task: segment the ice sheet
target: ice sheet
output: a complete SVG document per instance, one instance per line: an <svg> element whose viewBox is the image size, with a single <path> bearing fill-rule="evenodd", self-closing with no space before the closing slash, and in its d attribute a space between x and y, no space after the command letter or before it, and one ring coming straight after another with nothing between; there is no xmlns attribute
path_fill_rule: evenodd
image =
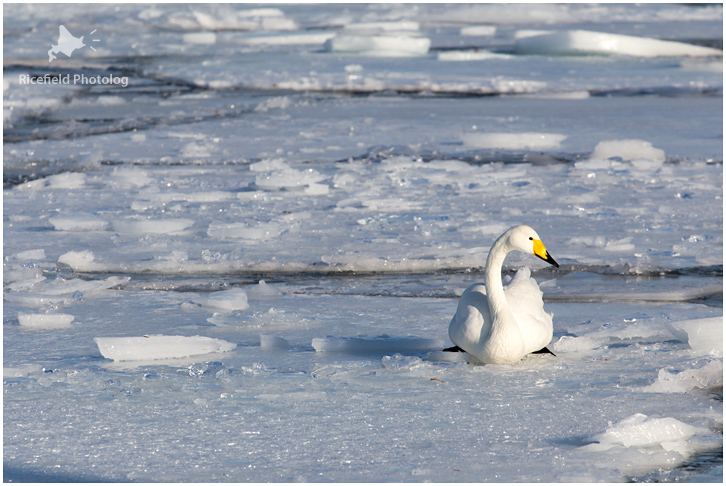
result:
<svg viewBox="0 0 726 486"><path fill-rule="evenodd" d="M4 12L4 263L4 480L16 482L584 482L722 482L722 317L723 215L722 4L294 4L257 7L245 5L7 4ZM480 281L490 245L498 235L517 223L534 226L561 267L553 269L528 254L509 255L504 273L530 266L554 320L553 355L530 355L514 367L469 365L466 353L445 352L448 324L465 287ZM91 45L47 62L61 24ZM93 338L113 336L133 361L105 359ZM75 76L127 80L124 84L44 84ZM540 53L521 50L537 41Z"/></svg>

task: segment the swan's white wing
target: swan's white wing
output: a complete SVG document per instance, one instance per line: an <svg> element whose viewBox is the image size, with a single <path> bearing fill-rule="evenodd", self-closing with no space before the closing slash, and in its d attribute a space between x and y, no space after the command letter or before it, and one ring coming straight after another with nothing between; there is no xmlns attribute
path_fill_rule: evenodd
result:
<svg viewBox="0 0 726 486"><path fill-rule="evenodd" d="M486 288L484 284L475 284L467 288L460 298L456 312L449 325L449 337L453 343L471 354L480 346L480 338L489 334L492 322L486 294Z"/></svg>
<svg viewBox="0 0 726 486"><path fill-rule="evenodd" d="M542 293L537 283L532 277L529 268L522 268L517 272L512 280L504 288L507 301L521 332L527 354L536 351L548 345L552 338L553 329L552 320L552 315L545 312L542 297Z"/></svg>

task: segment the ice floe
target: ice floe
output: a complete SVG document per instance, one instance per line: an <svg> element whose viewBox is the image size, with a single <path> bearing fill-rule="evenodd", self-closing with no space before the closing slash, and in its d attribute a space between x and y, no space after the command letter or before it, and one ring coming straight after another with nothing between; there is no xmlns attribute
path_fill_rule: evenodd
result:
<svg viewBox="0 0 726 486"><path fill-rule="evenodd" d="M19 378L24 377L41 372L43 368L39 365L35 364L24 364L19 366L7 367L3 367L3 378Z"/></svg>
<svg viewBox="0 0 726 486"><path fill-rule="evenodd" d="M630 161L643 159L652 161L661 162L665 161L665 151L654 147L650 142L642 140L624 139L626 140L609 140L599 142L593 151L590 155L589 159L601 159L620 158L623 160Z"/></svg>
<svg viewBox="0 0 726 486"><path fill-rule="evenodd" d="M115 220L111 221L111 225L114 231L120 233L140 236L147 234L168 234L180 232L192 226L196 221L184 218L169 218L167 219L133 219Z"/></svg>
<svg viewBox="0 0 726 486"><path fill-rule="evenodd" d="M276 336L261 334L260 337L260 345L262 349L268 349L266 350L275 349L285 349L289 348L290 344L286 339Z"/></svg>
<svg viewBox="0 0 726 486"><path fill-rule="evenodd" d="M371 56L398 57L419 56L427 54L431 45L431 40L425 37L400 34L358 35L352 34L340 34L326 42L325 46L328 51L336 53L344 53Z"/></svg>
<svg viewBox="0 0 726 486"><path fill-rule="evenodd" d="M59 329L70 328L75 318L73 315L59 313L51 314L42 314L18 313L18 320L21 327L29 329Z"/></svg>
<svg viewBox="0 0 726 486"><path fill-rule="evenodd" d="M517 40L516 47L517 52L523 54L562 55L587 55L598 54L607 55L616 54L645 57L668 56L722 56L722 51L717 49L679 42L619 34L615 34L582 30L573 30L569 31L541 32L528 32L521 34Z"/></svg>
<svg viewBox="0 0 726 486"><path fill-rule="evenodd" d="M660 467L676 467L695 454L704 450L714 449L718 447L715 438L707 428L694 426L671 417L650 417L640 412L607 427L605 432L588 438L594 443L581 447L582 451L599 454L598 464L607 461L619 464L619 468L626 474L642 474Z"/></svg>
<svg viewBox="0 0 726 486"><path fill-rule="evenodd" d="M49 221L57 231L102 231L108 228L109 222L97 216L90 214L73 214L73 215L53 217L49 218Z"/></svg>
<svg viewBox="0 0 726 486"><path fill-rule="evenodd" d="M715 390L723 388L723 362L714 360L699 368L693 369L689 369L679 372L671 372L666 369L659 370L658 377L655 382L643 388L644 392L667 393L684 393L696 390Z"/></svg>
<svg viewBox="0 0 726 486"><path fill-rule="evenodd" d="M229 290L214 292L207 295L200 295L191 298L195 304L206 307L218 312L229 312L245 310L249 308L247 294L244 289L236 288Z"/></svg>
<svg viewBox="0 0 726 486"><path fill-rule="evenodd" d="M178 358L229 351L235 348L236 344L222 340L201 336L147 335L131 337L100 337L94 338L100 352L105 358L117 361L135 361L160 360Z"/></svg>
<svg viewBox="0 0 726 486"><path fill-rule="evenodd" d="M720 357L723 356L723 317L717 317L671 322L666 322L666 326L674 336L682 342L686 342L694 352L701 354L707 354Z"/></svg>

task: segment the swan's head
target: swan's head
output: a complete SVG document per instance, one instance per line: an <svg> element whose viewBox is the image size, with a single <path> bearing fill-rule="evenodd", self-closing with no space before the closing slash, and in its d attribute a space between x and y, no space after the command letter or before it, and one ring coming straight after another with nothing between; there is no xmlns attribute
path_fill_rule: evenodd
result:
<svg viewBox="0 0 726 486"><path fill-rule="evenodd" d="M534 255L556 267L559 267L558 263L551 257L535 230L528 226L522 225L509 230L504 234L507 238L507 243L510 249L517 250Z"/></svg>

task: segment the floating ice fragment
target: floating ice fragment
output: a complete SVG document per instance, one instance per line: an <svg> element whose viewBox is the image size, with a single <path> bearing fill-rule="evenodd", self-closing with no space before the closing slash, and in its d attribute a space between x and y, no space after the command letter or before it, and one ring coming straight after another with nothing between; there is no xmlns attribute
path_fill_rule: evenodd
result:
<svg viewBox="0 0 726 486"><path fill-rule="evenodd" d="M237 310L244 310L249 308L246 291L242 289L232 289L230 290L215 292L211 294L200 304L224 311L229 312Z"/></svg>
<svg viewBox="0 0 726 486"><path fill-rule="evenodd" d="M235 348L236 344L218 339L200 336L187 337L183 336L150 335L139 337L98 337L94 339L102 355L106 358L119 361L156 360L179 358L217 352L226 352Z"/></svg>
<svg viewBox="0 0 726 486"><path fill-rule="evenodd" d="M55 230L62 231L84 232L85 231L104 231L109 225L108 221L91 214L75 214L73 215L53 217L49 218L49 222L54 226Z"/></svg>
<svg viewBox="0 0 726 486"><path fill-rule="evenodd" d="M276 33L242 37L239 40L240 43L250 45L322 45L323 43L336 35L334 32L326 31L320 32L300 32L285 34ZM284 29L272 29L275 30L286 30Z"/></svg>
<svg viewBox="0 0 726 486"><path fill-rule="evenodd" d="M120 188L141 187L149 184L155 181L148 174L147 172L138 168L119 167L115 167L107 182ZM145 141L145 138L140 140L131 139L134 141L141 142ZM134 137L144 136L144 134L135 134Z"/></svg>
<svg viewBox="0 0 726 486"><path fill-rule="evenodd" d="M723 317L706 318L689 320L674 322L666 322L666 326L671 333L679 340L683 342L687 342L691 348L698 353L709 354L713 356L723 356Z"/></svg>
<svg viewBox="0 0 726 486"><path fill-rule="evenodd" d="M95 258L94 254L88 250L84 250L82 251L72 251L62 254L58 259L58 263L64 264L69 266L74 269L80 267L87 268L87 265L92 264Z"/></svg>
<svg viewBox="0 0 726 486"><path fill-rule="evenodd" d="M416 31L420 30L420 25L417 21L403 20L398 21L366 22L350 23L345 26L345 31L382 32Z"/></svg>
<svg viewBox="0 0 726 486"><path fill-rule="evenodd" d="M604 433L593 436L589 440L598 443L584 446L587 450L596 451L604 451L619 445L626 447L639 447L667 446L671 443L687 439L699 432L697 428L670 417L649 419L643 413L637 413L608 428Z"/></svg>
<svg viewBox="0 0 726 486"><path fill-rule="evenodd" d="M48 187L52 189L76 189L84 186L86 181L86 174L82 173L67 172L67 173L58 174L50 176L46 179Z"/></svg>
<svg viewBox="0 0 726 486"><path fill-rule="evenodd" d="M312 183L305 186L304 193L308 195L327 195L329 192L329 186L326 184Z"/></svg>
<svg viewBox="0 0 726 486"><path fill-rule="evenodd" d="M320 338L313 338L312 345L317 352L338 352L354 354L363 353L387 353L425 351L442 348L445 342L440 339L434 339L411 337L393 337L385 335L372 338L358 337L350 337L338 338L334 337Z"/></svg>
<svg viewBox="0 0 726 486"><path fill-rule="evenodd" d="M289 342L285 339L280 337L268 335L260 335L261 343L260 345L262 349L285 349L289 348Z"/></svg>
<svg viewBox="0 0 726 486"><path fill-rule="evenodd" d="M697 369L688 369L678 373L670 373L665 369L661 369L658 374L658 378L654 383L643 388L644 392L669 393L683 393L688 392L694 389L703 389L708 390L721 387L723 386L723 365L721 361L712 361L701 368Z"/></svg>
<svg viewBox="0 0 726 486"><path fill-rule="evenodd" d="M13 367L3 367L3 378L18 378L28 376L28 375L42 371L41 365L29 364L22 365Z"/></svg>
<svg viewBox="0 0 726 486"><path fill-rule="evenodd" d="M250 171L257 172L265 172L277 170L291 169L282 159L265 159L258 162L250 164L249 167Z"/></svg>
<svg viewBox="0 0 726 486"><path fill-rule="evenodd" d="M468 147L479 148L517 150L535 150L559 148L562 141L566 139L567 135L552 133L465 133L462 136L463 144Z"/></svg>
<svg viewBox="0 0 726 486"><path fill-rule="evenodd" d="M74 315L64 314L40 314L18 313L18 319L21 327L29 329L58 329L69 328L71 327L71 323L74 319Z"/></svg>
<svg viewBox="0 0 726 486"><path fill-rule="evenodd" d="M537 35L519 35L516 44L516 52L522 54L559 55L608 55L615 54L646 57L667 56L722 56L722 51L718 49L671 41L666 41L650 38L581 30L544 32Z"/></svg>
<svg viewBox="0 0 726 486"><path fill-rule="evenodd" d="M194 220L181 218L178 219L171 218L167 219L162 219L154 220L150 219L136 220L129 219L112 221L113 230L119 233L140 236L148 234L169 234L182 231L192 226L195 222Z"/></svg>
<svg viewBox="0 0 726 486"><path fill-rule="evenodd" d="M277 289L267 284L264 280L260 280L258 285L252 286L245 289L249 298L254 299L265 299L276 298L283 295L283 293Z"/></svg>
<svg viewBox="0 0 726 486"><path fill-rule="evenodd" d="M622 140L613 140L601 141L590 155L589 159L608 159L618 157L626 161L631 161L639 159L643 159L651 161L665 161L665 152L660 149L654 148L651 143L643 140L633 139L624 139Z"/></svg>
<svg viewBox="0 0 726 486"><path fill-rule="evenodd" d="M387 57L395 57L418 56L427 54L431 44L431 40L425 37L421 37L409 35L361 35L341 34L325 42L325 48L330 52L354 53L363 55Z"/></svg>

